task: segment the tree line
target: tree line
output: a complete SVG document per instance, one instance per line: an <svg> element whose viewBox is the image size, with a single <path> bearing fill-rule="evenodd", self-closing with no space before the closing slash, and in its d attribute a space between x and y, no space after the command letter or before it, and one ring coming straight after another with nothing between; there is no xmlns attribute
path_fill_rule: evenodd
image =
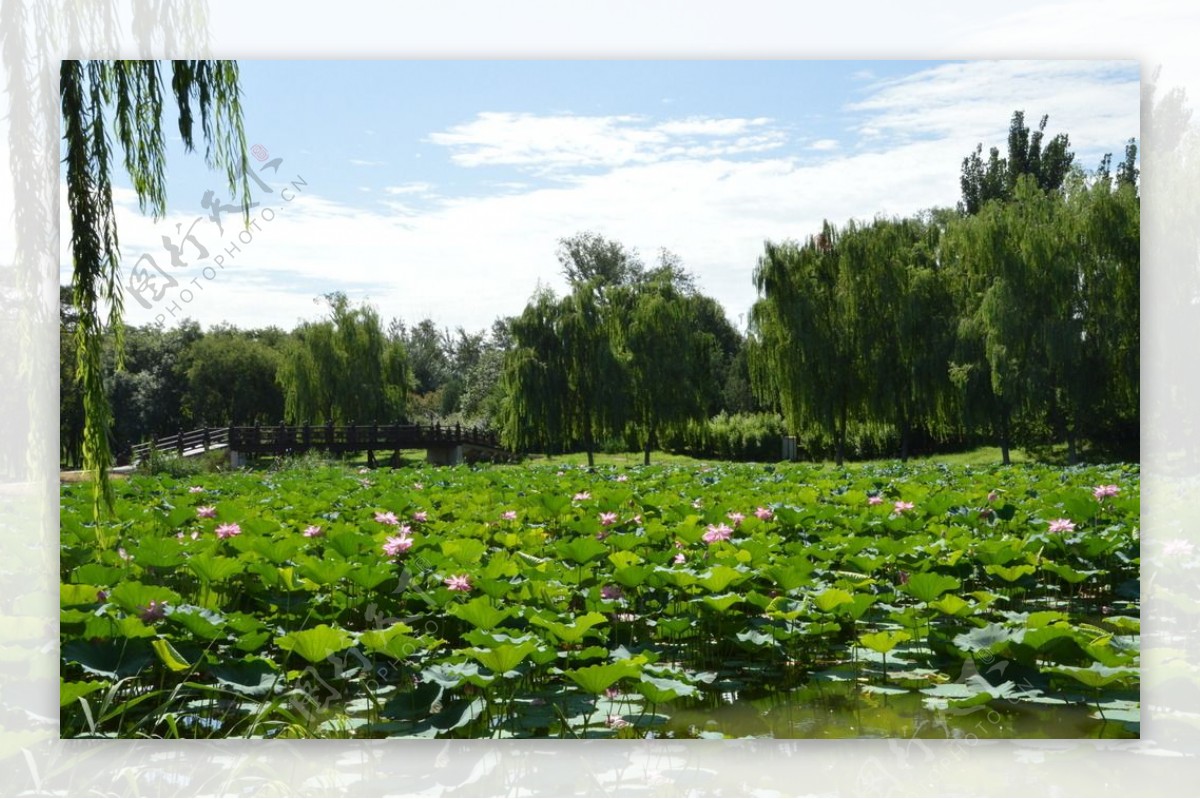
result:
<svg viewBox="0 0 1200 799"><path fill-rule="evenodd" d="M1139 201L1135 143L1131 139L1114 176L1110 155L1090 174L1076 166L1065 133L1042 145L1046 118L1031 132L1019 111L1012 117L1006 157L993 147L985 162L979 147L963 161L959 208L935 210L905 218L831 224L803 241L768 242L753 276L760 296L751 311L750 356L755 392L777 404L791 429L829 443L840 464L853 437L897 440L902 458L915 440L994 440L1008 464L1013 445L1066 444L1067 460L1075 463L1085 440L1102 456L1138 459Z"/></svg>
<svg viewBox="0 0 1200 799"><path fill-rule="evenodd" d="M504 359L501 418L504 441L514 449L553 452L584 450L591 466L596 450L615 440L622 449L641 449L648 464L652 450L683 436L689 424L729 409L746 412L756 406L749 394L743 337L729 323L719 302L698 292L693 278L670 251L660 251L656 265L648 266L626 246L589 232L562 240L557 254L570 290L561 298L549 289L540 289L511 326L513 346Z"/></svg>
<svg viewBox="0 0 1200 799"><path fill-rule="evenodd" d="M960 204L903 217L825 224L806 240L766 241L753 276L759 294L744 332L731 325L718 301L701 293L678 257L663 249L650 264L622 244L588 231L560 240L557 255L568 289L561 295L540 286L518 316L498 317L489 330L451 332L427 318L410 327L397 318L385 326L376 308L330 293L325 317L289 331L218 326L204 332L192 321L170 331L149 326L125 328L122 364L114 334L104 338L100 374L113 417L108 436L116 453L152 436L207 425L395 421L459 423L499 428L508 447L530 453L611 450L667 450L722 457L778 458L780 435L792 434L809 457L889 457L998 444L1007 463L1013 446L1063 445L1073 462L1087 445L1092 457L1138 458L1139 212L1137 150L1132 139L1115 171L1109 156L1091 173L1076 165L1065 133L1044 141L1045 119L1032 131L1019 111L1012 117L1006 154L978 147L962 160ZM62 295L62 463L79 464L86 445L82 392L73 346L80 321L68 287Z"/></svg>
<svg viewBox="0 0 1200 799"><path fill-rule="evenodd" d="M115 336L103 340L101 365L107 401L114 410L108 437L119 460L127 456L131 446L154 437L204 426L348 423L411 421L491 425L499 399L499 359L507 344L506 322L498 319L491 331L444 330L428 318L409 328L398 318L384 326L377 310L369 303L353 304L344 294L334 293L323 298L328 310L324 319L300 324L290 332L274 327L247 329L219 324L204 332L196 321L185 320L173 330L152 325L127 327L123 332L122 364L118 365ZM76 377L72 338L77 320L67 287L63 287L60 300L61 346L60 371L60 460L65 467L82 464L84 419L82 389Z"/></svg>

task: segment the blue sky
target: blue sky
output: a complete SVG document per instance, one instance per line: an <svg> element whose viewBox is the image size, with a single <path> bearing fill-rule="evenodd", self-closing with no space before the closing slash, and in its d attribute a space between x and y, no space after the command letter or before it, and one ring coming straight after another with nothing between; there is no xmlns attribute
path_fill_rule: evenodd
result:
<svg viewBox="0 0 1200 799"><path fill-rule="evenodd" d="M138 216L126 181L118 195L125 274L132 276L148 254L164 269L158 280L126 303L129 323L174 322L185 316L210 324L291 326L324 312L313 298L336 289L373 303L385 320L396 316L412 324L428 315L445 327L486 328L496 316L517 314L538 285L563 288L555 253L557 239L588 229L623 242L651 262L666 247L696 274L701 289L721 301L736 324L755 299L750 277L764 239L803 238L828 220L907 214L957 201L959 162L978 143L1003 145L1012 110L1024 109L1031 124L1049 113L1048 133L1069 132L1079 164L1091 169L1105 151L1120 155L1126 139L1139 136L1138 68L1135 62L648 61L644 62L482 61L241 61L247 144L261 145L255 165L278 158L278 170L261 172L270 194L255 186L257 224L238 241L232 225L219 232L200 199L208 189L229 201L221 179L174 141L169 164L169 216L156 222ZM162 236L189 230L205 251L184 245L180 265L170 266Z"/></svg>

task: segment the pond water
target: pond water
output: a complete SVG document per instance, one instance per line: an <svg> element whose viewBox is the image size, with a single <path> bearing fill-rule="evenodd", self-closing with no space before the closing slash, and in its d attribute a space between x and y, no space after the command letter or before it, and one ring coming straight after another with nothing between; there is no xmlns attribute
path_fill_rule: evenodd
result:
<svg viewBox="0 0 1200 799"><path fill-rule="evenodd" d="M807 686L793 691L750 698L744 695L727 695L708 703L678 701L664 713L669 716L662 733L681 738L700 737L860 738L1138 738L1135 701L1107 699L1108 709L1086 704L1051 705L1000 700L963 709L930 707L926 696L915 690L894 694L869 692L846 683ZM1110 718L1099 718L1101 710Z"/></svg>

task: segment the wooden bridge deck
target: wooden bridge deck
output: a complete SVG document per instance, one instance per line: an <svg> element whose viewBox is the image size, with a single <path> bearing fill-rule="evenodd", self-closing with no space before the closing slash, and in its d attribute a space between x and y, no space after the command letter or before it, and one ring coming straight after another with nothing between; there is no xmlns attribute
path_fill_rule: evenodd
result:
<svg viewBox="0 0 1200 799"><path fill-rule="evenodd" d="M396 453L403 449L426 449L431 463L457 463L466 460L507 460L515 457L501 446L497 432L476 427L406 424L373 424L367 425L308 425L246 426L200 429L162 438L134 446L132 452L134 462L145 459L153 449L186 457L213 450L227 449L233 462L244 455L289 455L315 450L336 454L368 452L368 464L374 465L375 453L390 450Z"/></svg>

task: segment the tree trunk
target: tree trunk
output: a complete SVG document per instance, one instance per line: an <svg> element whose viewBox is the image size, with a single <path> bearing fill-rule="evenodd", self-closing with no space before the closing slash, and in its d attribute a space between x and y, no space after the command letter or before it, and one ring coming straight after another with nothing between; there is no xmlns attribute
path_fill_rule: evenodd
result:
<svg viewBox="0 0 1200 799"><path fill-rule="evenodd" d="M646 436L644 442L644 465L649 467L650 463L651 450L653 437L653 427L652 425L648 427Z"/></svg>
<svg viewBox="0 0 1200 799"><path fill-rule="evenodd" d="M587 455L588 468L594 468L594 445L592 433L591 420L585 415L584 424L584 443Z"/></svg>
<svg viewBox="0 0 1200 799"><path fill-rule="evenodd" d="M910 438L910 428L907 417L902 417L900 427L901 434L900 449L900 457L902 462L906 462L909 458Z"/></svg>
<svg viewBox="0 0 1200 799"><path fill-rule="evenodd" d="M846 419L847 415L846 404L842 402L839 413L840 418L836 426L835 433L836 444L835 449L835 464L839 467L843 465L846 433Z"/></svg>
<svg viewBox="0 0 1200 799"><path fill-rule="evenodd" d="M1009 419L1010 415L1007 409L1001 411L1000 428L1000 445L1002 452L1002 464L1006 466L1011 465L1010 452L1009 429Z"/></svg>
<svg viewBox="0 0 1200 799"><path fill-rule="evenodd" d="M1067 437L1068 459L1068 464L1073 466L1078 463L1077 440L1076 434L1073 426L1068 428Z"/></svg>

